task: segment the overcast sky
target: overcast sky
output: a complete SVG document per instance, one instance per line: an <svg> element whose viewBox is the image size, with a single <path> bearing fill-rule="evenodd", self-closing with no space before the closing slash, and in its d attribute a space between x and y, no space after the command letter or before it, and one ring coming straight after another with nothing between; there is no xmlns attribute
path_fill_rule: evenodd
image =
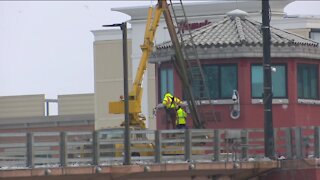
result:
<svg viewBox="0 0 320 180"><path fill-rule="evenodd" d="M111 11L110 8L143 5L149 5L151 1L140 1L136 2L130 1L98 1L90 2L82 1L78 2L72 1L59 1L55 2L49 1L36 1L32 2L28 1L0 1L0 96L34 94L46 94L46 98L56 98L57 95L64 94L93 93L93 34L89 31L100 29L103 24L119 23L128 20L130 17L121 13ZM295 2L287 6L284 11L289 14L299 14L320 15L320 2L315 1L303 2Z"/></svg>

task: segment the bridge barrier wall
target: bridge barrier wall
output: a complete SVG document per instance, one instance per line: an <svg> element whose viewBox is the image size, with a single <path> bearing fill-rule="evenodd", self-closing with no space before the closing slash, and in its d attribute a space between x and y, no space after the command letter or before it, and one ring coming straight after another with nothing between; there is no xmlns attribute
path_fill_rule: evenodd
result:
<svg viewBox="0 0 320 180"><path fill-rule="evenodd" d="M130 130L131 141L131 163L138 164L168 163L185 162L212 162L217 161L221 162L236 161L252 161L264 158L264 136L263 129L184 129L180 130ZM80 166L103 165L122 165L124 158L124 128L113 129L83 132L55 132L17 133L0 133L0 167L12 168L29 167L56 166ZM275 128L275 144L276 158L295 159L299 159L311 157L319 157L320 143L320 127L291 127L289 128Z"/></svg>

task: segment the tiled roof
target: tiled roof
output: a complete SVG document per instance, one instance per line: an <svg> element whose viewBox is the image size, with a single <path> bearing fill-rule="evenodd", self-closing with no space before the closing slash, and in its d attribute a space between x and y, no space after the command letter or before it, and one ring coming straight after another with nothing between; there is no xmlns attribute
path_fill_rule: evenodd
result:
<svg viewBox="0 0 320 180"><path fill-rule="evenodd" d="M227 15L222 21L216 23L212 23L198 29L192 31L193 39L196 46L205 47L217 47L248 46L262 46L263 40L263 36L261 30L261 23L256 21L252 20L246 18L246 12L239 10L234 10ZM318 43L309 39L300 36L290 32L282 30L272 27L270 27L271 35L271 42L273 46L309 46L318 47ZM157 49L165 49L173 47L172 46L171 40L163 43L156 46ZM189 36L185 36L184 41L186 46L192 46Z"/></svg>

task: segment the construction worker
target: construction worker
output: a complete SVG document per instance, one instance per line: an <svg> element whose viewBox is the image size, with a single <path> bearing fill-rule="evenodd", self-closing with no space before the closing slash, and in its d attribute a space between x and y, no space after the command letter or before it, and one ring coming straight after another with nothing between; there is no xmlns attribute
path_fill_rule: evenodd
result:
<svg viewBox="0 0 320 180"><path fill-rule="evenodd" d="M162 103L164 105L166 112L168 118L168 115L170 119L172 124L173 128L175 128L176 112L176 107L180 105L183 102L180 99L174 96L169 92L167 92L164 96Z"/></svg>
<svg viewBox="0 0 320 180"><path fill-rule="evenodd" d="M178 106L176 110L177 113L176 124L177 129L185 129L186 127L186 122L187 114L181 106Z"/></svg>
<svg viewBox="0 0 320 180"><path fill-rule="evenodd" d="M162 103L167 109L174 109L183 102L178 98L174 96L169 92L167 92L164 96Z"/></svg>

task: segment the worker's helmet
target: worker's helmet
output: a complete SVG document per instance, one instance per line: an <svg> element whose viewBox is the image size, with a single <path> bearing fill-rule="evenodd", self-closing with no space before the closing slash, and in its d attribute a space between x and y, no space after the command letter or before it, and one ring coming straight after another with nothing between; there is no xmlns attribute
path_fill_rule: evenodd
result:
<svg viewBox="0 0 320 180"><path fill-rule="evenodd" d="M173 96L170 92L166 92L165 96L168 96L173 97Z"/></svg>

